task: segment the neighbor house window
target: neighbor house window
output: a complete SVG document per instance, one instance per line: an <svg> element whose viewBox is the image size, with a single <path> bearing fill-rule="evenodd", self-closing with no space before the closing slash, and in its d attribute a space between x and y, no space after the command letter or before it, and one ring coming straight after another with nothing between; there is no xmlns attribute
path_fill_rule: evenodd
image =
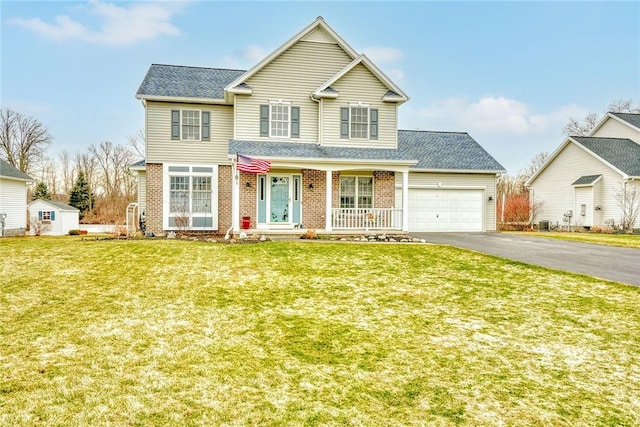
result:
<svg viewBox="0 0 640 427"><path fill-rule="evenodd" d="M42 221L51 221L52 219L51 211L42 211Z"/></svg>
<svg viewBox="0 0 640 427"><path fill-rule="evenodd" d="M373 208L373 177L364 177L346 176L340 178L340 208Z"/></svg>

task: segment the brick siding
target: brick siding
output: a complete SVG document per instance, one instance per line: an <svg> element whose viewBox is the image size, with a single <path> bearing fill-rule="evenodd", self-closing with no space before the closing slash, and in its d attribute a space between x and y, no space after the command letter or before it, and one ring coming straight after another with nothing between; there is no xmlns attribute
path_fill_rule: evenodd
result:
<svg viewBox="0 0 640 427"><path fill-rule="evenodd" d="M163 220L162 216L163 204L163 164L158 164L146 163L146 198L146 228L147 232L152 232L156 234L163 234Z"/></svg>

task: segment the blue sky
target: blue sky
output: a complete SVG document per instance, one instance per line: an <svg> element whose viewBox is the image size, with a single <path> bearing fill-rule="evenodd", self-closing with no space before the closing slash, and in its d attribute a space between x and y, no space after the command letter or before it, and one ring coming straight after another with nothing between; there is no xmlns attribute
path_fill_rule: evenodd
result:
<svg viewBox="0 0 640 427"><path fill-rule="evenodd" d="M143 107L134 96L150 64L155 63L248 69L320 15L357 51L365 53L412 98L400 107L399 122L402 129L414 129L468 132L511 173L517 173L539 151L552 151L564 140L562 129L570 117L581 118L591 111L602 114L612 100L629 99L640 104L640 2L515 2L319 2L169 2L75 1L4 1L0 2L1 42L0 105L39 119L49 128L55 139L49 153L53 156L65 149L72 154L85 151L89 144L104 141L123 143L143 126Z"/></svg>

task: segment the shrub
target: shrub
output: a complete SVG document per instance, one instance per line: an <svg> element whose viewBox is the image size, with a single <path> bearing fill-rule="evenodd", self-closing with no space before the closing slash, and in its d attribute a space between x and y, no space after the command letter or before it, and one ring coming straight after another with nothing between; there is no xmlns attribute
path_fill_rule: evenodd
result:
<svg viewBox="0 0 640 427"><path fill-rule="evenodd" d="M310 240L314 240L318 238L316 234L315 230L311 229L309 230L308 230L300 236L301 239Z"/></svg>

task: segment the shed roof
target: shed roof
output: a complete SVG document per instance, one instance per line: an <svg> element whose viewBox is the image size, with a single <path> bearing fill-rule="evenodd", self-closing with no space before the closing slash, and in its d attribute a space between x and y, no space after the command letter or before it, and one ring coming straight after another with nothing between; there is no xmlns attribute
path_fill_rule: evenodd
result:
<svg viewBox="0 0 640 427"><path fill-rule="evenodd" d="M50 200L46 199L37 199L28 204L30 206L36 202L42 202L52 206L53 207L58 209L56 210L65 211L79 211L79 209L59 201Z"/></svg>

